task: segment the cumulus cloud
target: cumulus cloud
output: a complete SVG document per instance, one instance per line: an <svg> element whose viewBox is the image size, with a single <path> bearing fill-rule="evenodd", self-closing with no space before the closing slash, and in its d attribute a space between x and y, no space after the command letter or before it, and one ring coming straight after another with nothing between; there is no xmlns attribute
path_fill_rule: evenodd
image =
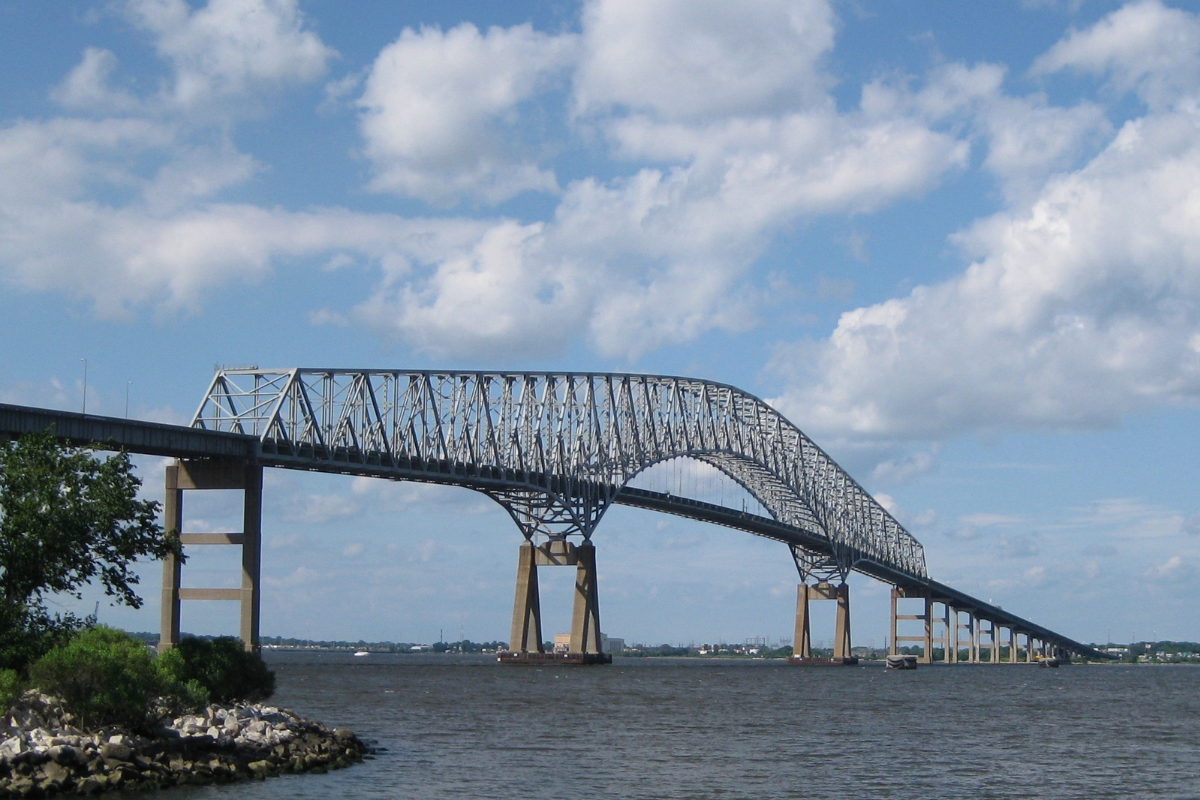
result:
<svg viewBox="0 0 1200 800"><path fill-rule="evenodd" d="M1158 0L1143 0L1125 5L1090 28L1073 32L1036 60L1031 70L1034 75L1047 75L1064 69L1106 76L1112 90L1119 93L1134 92L1153 108L1169 107L1183 100L1195 100L1200 90L1200 17L1182 10L1168 7Z"/></svg>
<svg viewBox="0 0 1200 800"><path fill-rule="evenodd" d="M184 0L129 0L124 9L130 21L153 35L157 52L173 66L173 76L167 95L170 102L192 111L207 105L257 97L262 92L320 78L334 53L312 31L306 30L296 0L211 0L202 7L194 9Z"/></svg>
<svg viewBox="0 0 1200 800"><path fill-rule="evenodd" d="M834 14L826 0L772 1L736 5L716 0L667 0L643 3L636 0L597 0L584 6L584 56L575 80L577 108L583 113L597 113L614 107L652 114L663 119L696 119L778 113L778 109L829 103L825 91L831 80L818 69L818 61L834 44Z"/></svg>
<svg viewBox="0 0 1200 800"><path fill-rule="evenodd" d="M519 106L574 60L577 36L570 34L553 36L534 31L529 24L507 28L493 27L483 34L469 22L444 32L436 28L406 29L395 42L384 48L374 63L360 101L365 150L377 171L370 187L447 205L466 195L495 203L527 190L554 192L558 186L553 174L522 155L516 127Z"/></svg>
<svg viewBox="0 0 1200 800"><path fill-rule="evenodd" d="M790 398L818 427L878 436L941 436L992 426L1083 428L1114 425L1125 413L1148 404L1192 401L1200 388L1200 308L1200 209L1193 189L1200 177L1200 113L1180 112L1130 121L1101 153L1081 170L1051 180L1029 210L987 217L956 238L965 251L978 256L963 275L943 283L919 287L906 297L844 313L829 341L818 350L820 380Z"/></svg>

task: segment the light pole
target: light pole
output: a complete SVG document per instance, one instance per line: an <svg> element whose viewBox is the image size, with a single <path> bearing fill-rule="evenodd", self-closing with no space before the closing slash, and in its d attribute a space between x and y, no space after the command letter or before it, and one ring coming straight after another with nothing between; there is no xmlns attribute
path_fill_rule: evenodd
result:
<svg viewBox="0 0 1200 800"><path fill-rule="evenodd" d="M132 381L127 381L127 387L125 403L125 418L128 419L129 417L129 406L130 388Z"/></svg>
<svg viewBox="0 0 1200 800"><path fill-rule="evenodd" d="M82 410L82 414L86 416L86 403L87 381L87 358L82 358L80 359L83 363L83 387Z"/></svg>

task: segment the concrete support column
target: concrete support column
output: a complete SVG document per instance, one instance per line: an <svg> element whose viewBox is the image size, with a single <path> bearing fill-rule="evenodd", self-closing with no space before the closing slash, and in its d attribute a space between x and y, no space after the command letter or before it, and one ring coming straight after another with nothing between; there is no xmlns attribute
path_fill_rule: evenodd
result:
<svg viewBox="0 0 1200 800"><path fill-rule="evenodd" d="M1009 646L1010 654L1008 663L1013 664L1019 663L1019 632L1013 627L1009 627Z"/></svg>
<svg viewBox="0 0 1200 800"><path fill-rule="evenodd" d="M924 598L924 625L923 654L919 660L920 663L929 664L933 662L933 617L932 613L933 607L933 598L929 593Z"/></svg>
<svg viewBox="0 0 1200 800"><path fill-rule="evenodd" d="M181 559L173 555L168 555L163 561L163 572L161 598L160 635L158 650L161 654L178 644L180 636L180 607ZM175 464L166 468L163 527L166 532L180 534L182 530L183 492L179 487L178 475L179 466Z"/></svg>
<svg viewBox="0 0 1200 800"><path fill-rule="evenodd" d="M240 615L240 636L246 648L256 652L260 649L260 607L261 522L263 469L259 464L247 464L245 468L242 555L242 591Z"/></svg>
<svg viewBox="0 0 1200 800"><path fill-rule="evenodd" d="M897 630L898 626L897 605L900 594L898 589L893 587L891 591L890 637L889 642L889 654L894 655L898 654Z"/></svg>
<svg viewBox="0 0 1200 800"><path fill-rule="evenodd" d="M834 659L846 659L852 657L849 596L849 586L843 582L836 589L837 611L833 655Z"/></svg>
<svg viewBox="0 0 1200 800"><path fill-rule="evenodd" d="M594 654L601 654L595 548L588 540L576 547L577 571L571 638L571 653Z"/></svg>
<svg viewBox="0 0 1200 800"><path fill-rule="evenodd" d="M799 583L797 592L796 616L793 643L793 658L811 658L811 635L809 613L809 586L805 583ZM893 640L895 627L894 616L895 600L893 597Z"/></svg>
<svg viewBox="0 0 1200 800"><path fill-rule="evenodd" d="M949 628L947 634L949 642L947 647L946 658L947 663L954 664L958 663L959 635L959 627L960 623L958 610L948 605L947 606L947 616Z"/></svg>
<svg viewBox="0 0 1200 800"><path fill-rule="evenodd" d="M540 600L535 547L527 540L520 545L512 625L509 648L512 652L544 652L540 616Z"/></svg>

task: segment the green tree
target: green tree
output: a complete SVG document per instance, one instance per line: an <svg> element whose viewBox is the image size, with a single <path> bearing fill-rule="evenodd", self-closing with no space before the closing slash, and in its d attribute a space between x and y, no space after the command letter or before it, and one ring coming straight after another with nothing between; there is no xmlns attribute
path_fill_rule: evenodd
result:
<svg viewBox="0 0 1200 800"><path fill-rule="evenodd" d="M139 580L132 567L139 557L163 558L170 553L181 554L177 531L165 534L156 521L158 503L136 499L140 484L124 451L100 460L87 450L59 444L49 432L25 435L0 447L0 668L23 669L34 659L63 641L63 633L79 627L84 621L70 615L50 615L44 606L47 596L65 593L79 598L81 587L98 578L106 594L135 609L143 602L134 589Z"/></svg>

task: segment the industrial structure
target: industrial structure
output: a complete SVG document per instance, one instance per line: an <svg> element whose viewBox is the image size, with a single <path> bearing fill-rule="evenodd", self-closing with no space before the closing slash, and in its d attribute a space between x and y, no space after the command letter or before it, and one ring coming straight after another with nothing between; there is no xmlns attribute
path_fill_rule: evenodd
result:
<svg viewBox="0 0 1200 800"><path fill-rule="evenodd" d="M241 637L248 647L257 646L261 539L262 468L273 467L455 485L484 493L505 508L521 532L510 650L504 658L521 664L557 660L596 664L610 659L602 652L594 534L607 509L616 502L744 530L786 544L798 572L794 663L851 663L848 574L856 570L893 586L891 649L906 641L920 643L924 662L940 649L945 662L960 662L1035 660L1038 656L1104 658L1094 649L930 579L921 544L805 434L762 400L729 385L690 378L631 374L246 368L217 371L189 428L0 405L0 434L53 428L59 437L78 443L103 443L179 459L166 473L165 528L180 530L185 545L234 545L243 548L241 589L182 589L178 560L164 562L161 647L178 642L181 599L238 599L241 603ZM629 485L637 475L674 458L705 462L741 486L766 513ZM576 584L570 654L543 653L538 567L575 566ZM208 489L244 489L244 530L234 533L182 532L184 492ZM832 659L812 659L809 602L815 599L832 599L839 605ZM922 622L918 634L899 635L898 621ZM899 601L919 599L918 614L900 614Z"/></svg>

